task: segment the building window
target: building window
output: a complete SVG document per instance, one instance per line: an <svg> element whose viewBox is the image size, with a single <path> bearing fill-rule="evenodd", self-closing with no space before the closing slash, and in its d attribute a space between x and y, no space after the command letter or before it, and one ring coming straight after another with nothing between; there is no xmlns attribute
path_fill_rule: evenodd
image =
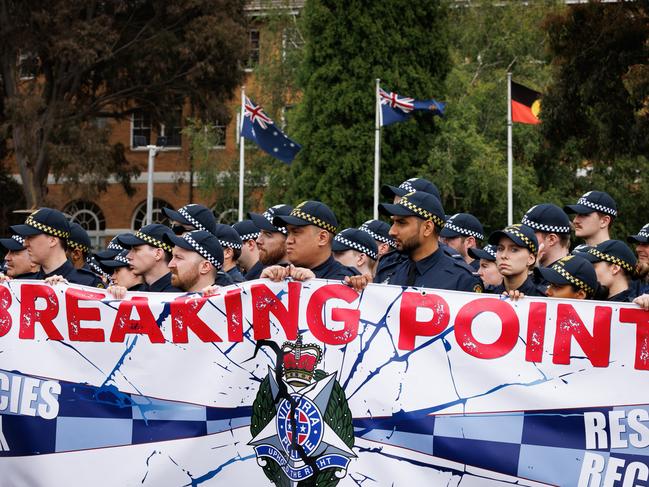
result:
<svg viewBox="0 0 649 487"><path fill-rule="evenodd" d="M132 114L131 131L131 148L145 147L151 143L152 124L150 114L142 110L138 110Z"/></svg>
<svg viewBox="0 0 649 487"><path fill-rule="evenodd" d="M214 142L213 149L221 149L225 148L226 144L226 134L227 126L216 121L210 128L214 131L212 134ZM207 127L204 128L207 129Z"/></svg>
<svg viewBox="0 0 649 487"><path fill-rule="evenodd" d="M83 227L88 233L95 249L102 248L102 242L105 232L106 226L105 217L100 207L91 202L83 200L77 200L67 204L64 208L63 212L70 217L70 220L77 223Z"/></svg>
<svg viewBox="0 0 649 487"><path fill-rule="evenodd" d="M249 49L249 55L246 67L248 70L252 70L259 64L260 54L260 33L258 29L251 29L248 31Z"/></svg>
<svg viewBox="0 0 649 487"><path fill-rule="evenodd" d="M182 127L182 111L178 110L172 114L166 124L161 124L160 126L159 135L166 138L165 147L181 147L182 143L181 135Z"/></svg>
<svg viewBox="0 0 649 487"><path fill-rule="evenodd" d="M170 221L163 211L163 208L168 208L173 209L172 205L164 200L157 198L153 198L152 223L159 223L168 226L170 225ZM146 223L146 217L147 205L145 201L139 204L134 212L132 220L131 228L136 231L143 227Z"/></svg>

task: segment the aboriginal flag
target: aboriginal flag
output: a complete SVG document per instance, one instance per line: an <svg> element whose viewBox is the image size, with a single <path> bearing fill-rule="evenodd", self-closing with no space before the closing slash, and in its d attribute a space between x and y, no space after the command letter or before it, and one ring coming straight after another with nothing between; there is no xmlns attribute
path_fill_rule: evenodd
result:
<svg viewBox="0 0 649 487"><path fill-rule="evenodd" d="M512 81L511 86L512 122L531 124L540 124L538 116L541 108L541 93L519 84Z"/></svg>

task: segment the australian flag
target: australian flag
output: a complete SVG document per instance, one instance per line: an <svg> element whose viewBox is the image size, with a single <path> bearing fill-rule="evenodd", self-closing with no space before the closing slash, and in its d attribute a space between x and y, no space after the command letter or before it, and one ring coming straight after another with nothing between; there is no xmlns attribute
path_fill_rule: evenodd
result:
<svg viewBox="0 0 649 487"><path fill-rule="evenodd" d="M287 137L275 124L271 118L266 115L261 106L255 104L247 97L245 97L244 110L244 115L241 130L241 135L245 138L256 143L261 149L273 157L290 164L293 160L301 148L301 146Z"/></svg>
<svg viewBox="0 0 649 487"><path fill-rule="evenodd" d="M393 92L387 92L383 89L379 89L379 93L381 109L381 121L380 125L384 126L399 122L405 121L411 116L413 111L418 110L425 110L433 112L434 115L444 115L445 103L439 102L435 100L417 100L399 95Z"/></svg>

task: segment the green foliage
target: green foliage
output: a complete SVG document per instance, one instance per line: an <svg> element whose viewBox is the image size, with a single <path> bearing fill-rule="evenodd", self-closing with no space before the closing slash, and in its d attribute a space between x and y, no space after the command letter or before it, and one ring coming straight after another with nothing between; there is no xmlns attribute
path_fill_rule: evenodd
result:
<svg viewBox="0 0 649 487"><path fill-rule="evenodd" d="M649 209L647 172L649 168L647 157L649 120L647 108L649 102L649 3L645 2L593 3L575 6L549 18L545 24L548 35L548 49L553 61L552 81L543 102L541 130L544 137L544 150L537 153L536 164L541 186L559 188L571 201L587 190L595 189L607 191L615 198L619 208L620 217L612 229L615 237L623 239L646 223Z"/></svg>
<svg viewBox="0 0 649 487"><path fill-rule="evenodd" d="M302 92L302 99L289 123L294 130L289 135L304 146L287 174L272 177L267 197L273 202L283 201L295 203L305 199L319 199L332 206L342 226L356 225L372 215L375 78L381 78L384 87L415 98L444 98L443 81L449 68L446 31L446 10L441 2L414 3L404 0L373 2L330 0L307 1L302 14L302 32L306 43L303 61L298 70L298 85ZM435 119L429 115L418 115L409 121L385 129L382 145L382 180L390 183L399 182L423 166L431 147L431 136L435 131Z"/></svg>
<svg viewBox="0 0 649 487"><path fill-rule="evenodd" d="M159 0L99 2L78 2L69 0L6 1L0 11L0 69L3 74L0 84L0 129L11 139L16 162L21 174L28 206L39 206L43 201L48 173L53 169L58 177L70 177L75 184L91 179L94 190L101 190L108 168L114 168L125 181L130 173L119 147L111 149L101 148L102 134L96 131L86 139L79 131L101 117L124 119L137 109L144 109L151 113L154 123L162 123L186 101L202 119L227 121L228 113L225 104L242 78L241 64L246 55L246 26L242 0ZM25 73L25 61L29 61L30 71ZM83 163L92 158L94 163L85 167Z"/></svg>
<svg viewBox="0 0 649 487"><path fill-rule="evenodd" d="M557 2L538 2L527 4L519 2L499 3L483 2L469 7L454 8L449 10L450 50L452 68L447 79L447 111L424 170L412 175L429 178L437 184L442 195L444 207L447 213L470 212L480 219L488 232L505 226L507 211L507 88L506 73L511 70L515 80L542 92L550 73L543 45L544 37L542 21L548 13L561 9ZM534 155L541 147L541 138L537 127L515 124L513 128L514 182L514 218L518 220L528 208L553 194L540 194L532 163Z"/></svg>

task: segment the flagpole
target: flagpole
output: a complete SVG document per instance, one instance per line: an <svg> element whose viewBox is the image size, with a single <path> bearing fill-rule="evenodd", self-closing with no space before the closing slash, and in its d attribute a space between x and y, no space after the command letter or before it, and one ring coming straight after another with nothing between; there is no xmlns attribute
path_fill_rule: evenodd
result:
<svg viewBox="0 0 649 487"><path fill-rule="evenodd" d="M245 112L245 86L241 86L241 111L239 129L239 147L240 151L239 156L240 156L239 165L239 198L238 217L238 221L243 221L244 193L244 182L245 160L245 152L243 132L243 128Z"/></svg>
<svg viewBox="0 0 649 487"><path fill-rule="evenodd" d="M380 79L376 78L375 97L375 146L374 169L374 186L373 209L373 218L378 220L379 191L380 185L380 130L381 122L380 96L379 92L380 88Z"/></svg>
<svg viewBox="0 0 649 487"><path fill-rule="evenodd" d="M511 82L512 76L511 72L507 72L507 91L508 95L507 100L507 177L507 193L508 215L507 220L509 225L513 225L513 159L512 124L511 91Z"/></svg>

